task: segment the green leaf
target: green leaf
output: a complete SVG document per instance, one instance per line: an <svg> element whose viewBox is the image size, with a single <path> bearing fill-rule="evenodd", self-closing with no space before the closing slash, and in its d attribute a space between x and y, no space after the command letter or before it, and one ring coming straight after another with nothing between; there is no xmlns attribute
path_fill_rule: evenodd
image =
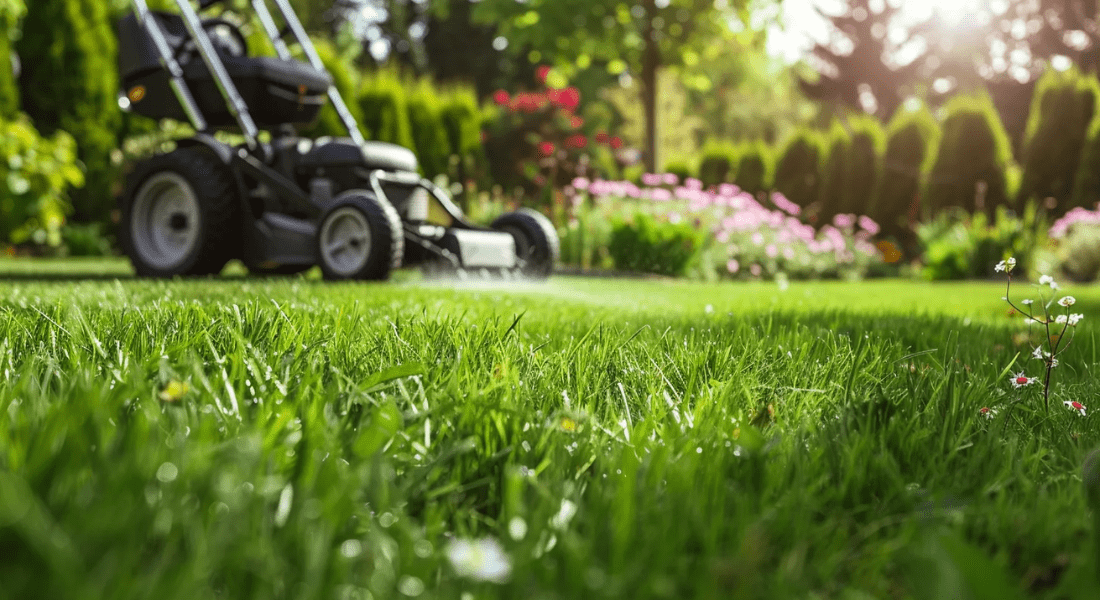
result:
<svg viewBox="0 0 1100 600"><path fill-rule="evenodd" d="M401 378L425 374L425 366L419 363L409 363L395 366L374 374L367 378L362 384L363 389L368 390L382 384Z"/></svg>
<svg viewBox="0 0 1100 600"><path fill-rule="evenodd" d="M368 458L382 449L396 434L402 428L403 420L401 412L392 400L388 400L373 411L370 424L361 431L354 445L354 452L361 458Z"/></svg>

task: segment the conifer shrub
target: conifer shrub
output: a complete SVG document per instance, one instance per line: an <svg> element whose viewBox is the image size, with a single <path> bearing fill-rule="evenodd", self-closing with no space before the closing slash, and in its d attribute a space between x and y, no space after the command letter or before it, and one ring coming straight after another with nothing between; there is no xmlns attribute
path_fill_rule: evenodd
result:
<svg viewBox="0 0 1100 600"><path fill-rule="evenodd" d="M1075 68L1061 73L1051 69L1037 83L1025 137L1022 166L1023 173L1017 197L1017 205L1030 200L1045 201L1049 198L1054 199L1053 212L1057 217L1072 208L1073 188L1090 124L1097 113L1097 103L1100 91L1095 76L1079 74Z"/></svg>
<svg viewBox="0 0 1100 600"><path fill-rule="evenodd" d="M834 121L828 132L827 152L821 165L821 180L816 207L807 212L812 215L817 215L819 222L829 222L836 215L846 211L849 182L849 156L852 146L852 140L846 129L839 122Z"/></svg>
<svg viewBox="0 0 1100 600"><path fill-rule="evenodd" d="M688 179L696 176L695 171L687 161L679 160L667 162L664 171L666 173L676 175L681 183Z"/></svg>
<svg viewBox="0 0 1100 600"><path fill-rule="evenodd" d="M6 0L0 3L0 119L14 119L19 111L19 93L14 71L15 59L14 52L11 42L11 37L26 9L22 0Z"/></svg>
<svg viewBox="0 0 1100 600"><path fill-rule="evenodd" d="M721 184L733 182L739 158L737 147L727 143L711 143L702 152L699 169L699 178L707 188Z"/></svg>
<svg viewBox="0 0 1100 600"><path fill-rule="evenodd" d="M351 114L361 128L364 124L361 103L355 101L358 96L359 82L354 68L349 61L340 56L334 45L326 40L317 40L315 44L318 54L333 79L334 85L344 99ZM322 109L316 122L305 131L304 135L311 137L331 136L336 137L346 137L348 133L338 114L329 102Z"/></svg>
<svg viewBox="0 0 1100 600"><path fill-rule="evenodd" d="M786 144L776 165L773 187L791 201L803 208L807 208L816 201L819 187L819 166L824 149L821 134L805 128L799 130Z"/></svg>
<svg viewBox="0 0 1100 600"><path fill-rule="evenodd" d="M970 213L981 211L992 217L997 206L1012 206L1007 194L1007 170L1012 162L1010 142L998 115L987 93L959 95L946 104L941 137L934 162L924 187L922 215L930 215L951 207L960 207Z"/></svg>
<svg viewBox="0 0 1100 600"><path fill-rule="evenodd" d="M482 128L484 117L473 89L466 87L455 87L441 92L442 99L440 113L448 142L450 175L453 180L466 181L472 178L483 178L487 172L487 163L482 142Z"/></svg>
<svg viewBox="0 0 1100 600"><path fill-rule="evenodd" d="M1091 209L1095 207L1100 200L1100 114L1093 121L1089 128L1078 167L1071 197L1070 206Z"/></svg>
<svg viewBox="0 0 1100 600"><path fill-rule="evenodd" d="M934 160L934 152L938 144L939 126L935 118L924 105L915 111L901 110L896 113L887 128L887 140L882 170L874 201L870 204L867 214L881 226L883 236L892 237L909 245L914 241L909 225L910 218L916 219L919 215L917 211L923 178Z"/></svg>
<svg viewBox="0 0 1100 600"><path fill-rule="evenodd" d="M407 105L411 132L420 167L424 175L431 178L448 173L451 153L446 129L443 124L441 103L438 95L427 82L422 81L415 85L409 93Z"/></svg>
<svg viewBox="0 0 1100 600"><path fill-rule="evenodd" d="M745 145L742 149L734 180L737 185L747 192L755 195L771 190L771 181L774 159L770 148L761 142L754 142Z"/></svg>
<svg viewBox="0 0 1100 600"><path fill-rule="evenodd" d="M399 77L392 73L380 71L366 77L361 85L358 99L363 118L362 123L366 136L370 139L392 143L408 148L414 147L408 114L405 87Z"/></svg>
<svg viewBox="0 0 1100 600"><path fill-rule="evenodd" d="M851 131L850 145L845 167L847 184L841 196L842 201L838 212L863 215L868 213L871 208L874 192L880 177L882 157L885 149L885 135L882 126L876 118L868 115L860 115L849 119L848 124Z"/></svg>
<svg viewBox="0 0 1100 600"><path fill-rule="evenodd" d="M101 0L35 0L26 3L27 11L22 21L22 34L14 46L22 65L19 81L22 108L30 116L36 129L49 138L62 129L72 135L86 169L86 185L72 195L77 220L109 222L111 211L115 208L114 193L118 178L112 155L119 145L121 113L117 104L118 85L116 67L117 43L106 3Z"/></svg>

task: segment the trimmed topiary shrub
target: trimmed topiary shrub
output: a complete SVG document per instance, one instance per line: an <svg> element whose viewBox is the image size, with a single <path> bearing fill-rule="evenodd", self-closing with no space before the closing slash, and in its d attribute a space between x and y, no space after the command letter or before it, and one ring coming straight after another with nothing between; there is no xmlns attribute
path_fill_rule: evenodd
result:
<svg viewBox="0 0 1100 600"><path fill-rule="evenodd" d="M869 206L867 214L881 226L883 237L893 237L910 246L915 241L909 227L909 219L919 216L916 211L924 175L932 164L939 137L939 125L927 107L923 106L913 111L899 110L888 125L887 141L882 171L874 200Z"/></svg>
<svg viewBox="0 0 1100 600"><path fill-rule="evenodd" d="M27 11L22 23L22 35L14 46L23 66L19 81L21 105L42 135L51 136L60 129L68 132L75 139L80 159L86 167L86 186L72 194L76 220L108 222L115 205L113 194L118 174L111 157L117 147L121 112L117 106L116 39L107 12L107 4L101 0L35 0L27 3Z"/></svg>
<svg viewBox="0 0 1100 600"><path fill-rule="evenodd" d="M682 183L689 178L695 177L695 173L690 164L685 161L671 161L665 165L664 173L669 173L677 176L680 183Z"/></svg>
<svg viewBox="0 0 1100 600"><path fill-rule="evenodd" d="M362 124L368 139L392 143L409 148L413 147L411 128L408 117L405 87L395 74L379 71L365 78L361 86L358 99L363 118Z"/></svg>
<svg viewBox="0 0 1100 600"><path fill-rule="evenodd" d="M739 157L737 147L727 143L712 143L707 146L702 153L699 169L699 178L707 188L724 183L733 183Z"/></svg>
<svg viewBox="0 0 1100 600"><path fill-rule="evenodd" d="M687 223L675 224L657 221L651 216L638 212L631 220L616 223L611 232L608 249L615 268L623 271L678 276L684 275L688 268L698 257L704 243L704 235Z"/></svg>
<svg viewBox="0 0 1100 600"><path fill-rule="evenodd" d="M846 158L846 186L841 196L842 200L839 212L863 215L868 213L881 172L881 162L885 146L885 134L881 125L877 119L867 114L849 118L848 123L851 134L849 152Z"/></svg>
<svg viewBox="0 0 1100 600"><path fill-rule="evenodd" d="M761 142L754 142L743 146L737 167L734 182L746 192L756 195L770 190L773 165L773 156L770 148Z"/></svg>
<svg viewBox="0 0 1100 600"><path fill-rule="evenodd" d="M828 133L828 150L821 167L821 184L819 189L816 210L810 209L809 214L816 214L820 222L829 222L836 215L846 211L849 185L848 174L849 155L851 151L851 138L843 126L835 120Z"/></svg>
<svg viewBox="0 0 1100 600"><path fill-rule="evenodd" d="M363 129L364 125L361 103L356 101L359 95L357 91L360 85L353 67L349 62L341 57L334 46L326 40L321 39L315 42L318 54L333 79L334 84L348 106L349 111ZM345 137L349 134L330 102L323 107L316 123L306 130L303 134L309 137L331 136L336 137Z"/></svg>
<svg viewBox="0 0 1100 600"><path fill-rule="evenodd" d="M775 172L773 187L791 201L803 208L807 208L817 200L819 184L819 169L824 143L820 134L808 129L800 129L787 143L778 160Z"/></svg>
<svg viewBox="0 0 1100 600"><path fill-rule="evenodd" d="M1097 112L1097 104L1100 89L1094 76L1079 74L1075 68L1064 72L1050 70L1041 78L1036 88L1024 142L1023 176L1017 198L1018 206L1029 200L1044 201L1049 198L1054 198L1053 212L1057 217L1072 208L1071 198L1089 126Z"/></svg>
<svg viewBox="0 0 1100 600"><path fill-rule="evenodd" d="M983 93L975 95L959 95L946 104L941 138L934 163L924 189L922 213L927 216L949 207L960 207L971 213L982 211L992 216L996 207L1011 204L1007 194L1006 171L1012 161L1009 139L988 94Z"/></svg>
<svg viewBox="0 0 1100 600"><path fill-rule="evenodd" d="M473 90L465 87L454 87L444 92L440 115L448 141L450 162L449 166L451 179L464 182L487 172L485 154L482 142L483 115Z"/></svg>
<svg viewBox="0 0 1100 600"><path fill-rule="evenodd" d="M430 178L447 174L451 155L447 134L441 115L442 109L438 94L427 83L422 81L409 94L407 103L409 120L415 149L423 174Z"/></svg>

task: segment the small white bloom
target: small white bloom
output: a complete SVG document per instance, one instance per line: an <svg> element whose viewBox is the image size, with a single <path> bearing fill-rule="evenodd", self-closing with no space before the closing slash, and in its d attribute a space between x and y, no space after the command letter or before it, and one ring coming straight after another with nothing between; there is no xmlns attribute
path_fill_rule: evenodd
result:
<svg viewBox="0 0 1100 600"><path fill-rule="evenodd" d="M1041 347L1036 347L1033 352L1032 357L1036 359L1043 359L1045 354L1048 354L1043 351Z"/></svg>
<svg viewBox="0 0 1100 600"><path fill-rule="evenodd" d="M1055 319L1055 323L1058 324L1067 324L1068 322L1068 316L1066 315L1058 315Z"/></svg>
<svg viewBox="0 0 1100 600"><path fill-rule="evenodd" d="M1059 300L1058 304L1063 307L1069 307L1075 304L1075 298L1071 296L1066 296Z"/></svg>
<svg viewBox="0 0 1100 600"><path fill-rule="evenodd" d="M983 407L979 411L980 414L988 419L993 419L995 415L999 412L996 408Z"/></svg>
<svg viewBox="0 0 1100 600"><path fill-rule="evenodd" d="M505 583L510 577L512 566L511 560L504 552L498 541L492 538L483 538L478 540L457 539L450 541L446 548L446 554L453 568L459 576L481 581L487 581L497 583Z"/></svg>
<svg viewBox="0 0 1100 600"><path fill-rule="evenodd" d="M1050 285L1054 284L1054 279L1050 276L1046 275L1042 275L1039 280L1039 285Z"/></svg>
<svg viewBox="0 0 1100 600"><path fill-rule="evenodd" d="M1010 257L1006 260L999 262L995 267L995 271L1000 272L1011 272L1014 267L1015 267L1017 262L1015 258Z"/></svg>
<svg viewBox="0 0 1100 600"><path fill-rule="evenodd" d="M1071 326L1076 326L1079 321L1083 319L1083 315L1078 313L1074 313L1069 315L1068 320L1068 324Z"/></svg>
<svg viewBox="0 0 1100 600"><path fill-rule="evenodd" d="M1058 366L1059 362L1057 358L1051 357L1049 357L1050 366L1053 368Z"/></svg>
<svg viewBox="0 0 1100 600"><path fill-rule="evenodd" d="M1037 378L1030 378L1026 376L1022 371L1012 376L1011 381L1012 385L1017 389L1037 382Z"/></svg>
<svg viewBox="0 0 1100 600"><path fill-rule="evenodd" d="M1021 302L1025 305L1029 305L1033 304L1033 300L1031 299L1026 299Z"/></svg>

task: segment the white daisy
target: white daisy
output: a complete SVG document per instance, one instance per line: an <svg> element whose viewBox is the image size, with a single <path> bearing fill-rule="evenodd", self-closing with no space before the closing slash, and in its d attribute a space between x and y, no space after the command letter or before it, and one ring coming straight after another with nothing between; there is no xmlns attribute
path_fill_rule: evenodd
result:
<svg viewBox="0 0 1100 600"><path fill-rule="evenodd" d="M1079 415L1083 417L1086 416L1086 407L1078 402L1074 401L1064 401L1063 404L1068 408L1072 410L1077 411Z"/></svg>
<svg viewBox="0 0 1100 600"><path fill-rule="evenodd" d="M1075 304L1076 301L1074 297L1070 296L1066 296L1059 300L1058 304L1063 307L1069 307Z"/></svg>

